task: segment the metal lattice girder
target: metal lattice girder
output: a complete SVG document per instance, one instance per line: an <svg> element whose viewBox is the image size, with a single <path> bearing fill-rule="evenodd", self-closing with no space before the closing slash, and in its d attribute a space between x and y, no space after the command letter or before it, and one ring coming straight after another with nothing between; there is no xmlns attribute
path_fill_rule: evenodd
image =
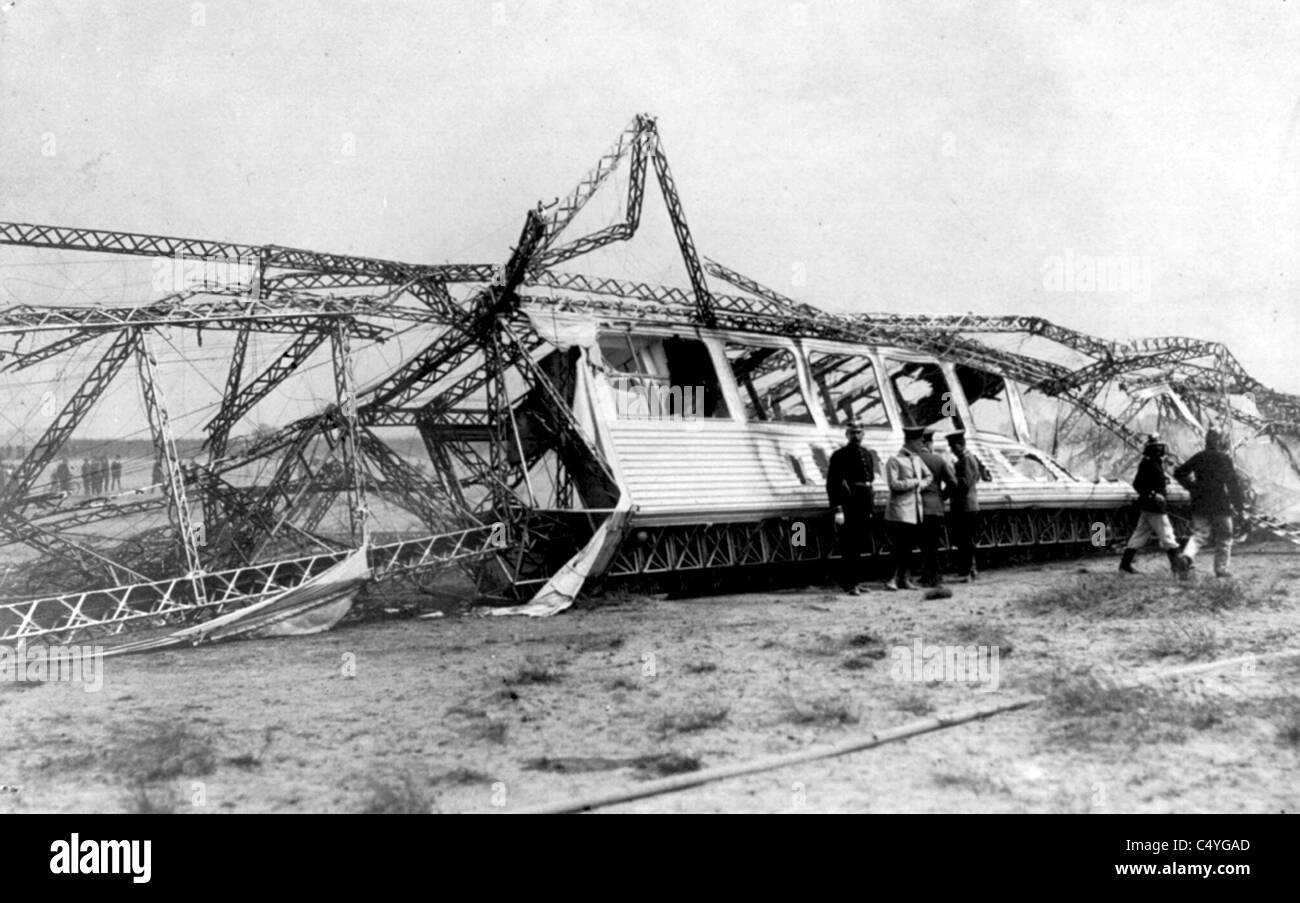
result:
<svg viewBox="0 0 1300 903"><path fill-rule="evenodd" d="M604 182L617 168L620 162L634 146L638 146L645 127L643 117L637 116L619 135L615 142L599 159L596 166L582 178L573 191L555 206L545 222L541 247L545 249L552 246L557 236L567 227Z"/></svg>
<svg viewBox="0 0 1300 903"><path fill-rule="evenodd" d="M368 512L366 508L364 484L357 451L358 433L358 411L353 372L353 362L348 332L344 329L336 329L331 337L333 370L340 440L338 449L342 457L342 463L349 480L348 492L350 533L355 541L364 541L368 534Z"/></svg>
<svg viewBox="0 0 1300 903"><path fill-rule="evenodd" d="M708 274L739 288L775 306L776 312L784 316L801 316L811 318L823 316L823 312L807 304L793 300L704 256L702 260L705 269Z"/></svg>
<svg viewBox="0 0 1300 903"><path fill-rule="evenodd" d="M710 327L716 323L713 311L713 300L685 218L684 211L662 146L662 142L653 121L649 120L648 129L653 131L653 141L650 156L658 179L659 185L692 287L696 304L695 321Z"/></svg>
<svg viewBox="0 0 1300 903"><path fill-rule="evenodd" d="M113 342L25 458L20 464L0 495L0 508L14 509L66 442L132 353L138 338L133 330L126 330L116 336Z"/></svg>
<svg viewBox="0 0 1300 903"><path fill-rule="evenodd" d="M336 254L272 245L256 245L115 231L16 223L0 223L0 244L157 257L171 257L202 261L222 261L331 274L352 274L381 277L390 282L400 282L413 278L429 277L445 281L464 281L447 278L447 272L465 268L428 266L375 258Z"/></svg>
<svg viewBox="0 0 1300 903"><path fill-rule="evenodd" d="M256 331L290 333L329 329L332 320L341 318L353 323L356 336L367 339L381 339L391 334L392 329L355 319L361 315L389 319L427 320L427 314L366 298L346 299L303 296L276 296L255 300L233 301L222 298L203 297L219 294L215 291L185 292L154 303L130 307L44 307L21 305L0 309L0 334L77 330L117 330L127 327L166 327L231 329L245 324Z"/></svg>
<svg viewBox="0 0 1300 903"><path fill-rule="evenodd" d="M610 466L601 453L582 432L570 406L556 389L549 378L532 358L523 342L516 336L509 326L502 323L502 333L519 352L513 356L538 394L541 403L532 411L543 419L545 425L555 437L560 453L566 460L566 466L570 471L574 471L574 456L580 454L596 466L605 485L605 493L613 497L589 502L591 507L611 507L618 494L617 481ZM521 450L521 464L527 469Z"/></svg>
<svg viewBox="0 0 1300 903"><path fill-rule="evenodd" d="M428 280L439 283L490 283L499 275L500 269L498 265L481 263L477 264L447 264L418 267L416 272L403 273L401 278L395 279L386 274L369 274L338 272L294 272L267 277L265 285L279 289L314 291L325 289L344 289L399 284L413 279Z"/></svg>
<svg viewBox="0 0 1300 903"><path fill-rule="evenodd" d="M144 580L90 591L62 594L0 605L0 642L11 643L24 639L49 638L69 643L82 634L112 635L137 622L182 622L207 613L241 608L300 586L346 557L348 551L329 552L202 574L202 597L194 596L194 582L188 576L158 581ZM490 524L459 531L370 547L367 554L377 580L499 552L501 534L498 525Z"/></svg>
<svg viewBox="0 0 1300 903"><path fill-rule="evenodd" d="M80 507L63 508L31 517L30 522L38 528L51 532L60 531L64 532L106 520L152 513L167 508L168 500L160 495L118 503L102 502ZM22 541L7 537L0 537L0 545Z"/></svg>
<svg viewBox="0 0 1300 903"><path fill-rule="evenodd" d="M79 571L92 577L104 572L114 582L131 579L147 579L136 571L98 552L35 524L14 511L0 511L0 533L6 536L13 542L20 543L71 564Z"/></svg>
<svg viewBox="0 0 1300 903"><path fill-rule="evenodd" d="M1086 355L1100 357L1122 352L1127 346L1123 343L1102 339L1057 325L1040 317L1008 315L984 315L976 314L940 315L873 313L859 316L905 334L921 332L1002 333L1026 333L1053 341Z"/></svg>
<svg viewBox="0 0 1300 903"><path fill-rule="evenodd" d="M215 418L206 426L210 436L207 441L212 459L218 459L224 455L230 428L239 417L232 416L234 401L239 397L244 365L250 338L250 330L247 324L242 324L238 330L227 374L227 379L220 410Z"/></svg>
<svg viewBox="0 0 1300 903"><path fill-rule="evenodd" d="M181 546L190 574L195 574L202 570L198 539L188 501L182 465L176 446L166 403L158 377L156 360L150 348L147 335L140 334L135 342L143 400L156 452L164 462L165 488L170 501L169 515Z"/></svg>
<svg viewBox="0 0 1300 903"><path fill-rule="evenodd" d="M227 392L223 398L221 409L206 426L213 455L218 458L224 453L225 439L231 428L255 406L268 395L313 354L328 337L325 332L313 332L298 336L270 366L244 387L227 385ZM235 371L232 359L232 379Z"/></svg>
<svg viewBox="0 0 1300 903"><path fill-rule="evenodd" d="M6 365L4 369L16 371L21 370L62 354L98 338L102 333L88 330L84 330L60 339L27 353L12 353L15 359Z"/></svg>
<svg viewBox="0 0 1300 903"><path fill-rule="evenodd" d="M360 449L368 461L380 472L387 482L379 491L388 496L396 503L419 516L424 523L434 529L446 529L452 526L458 527L480 522L456 497L449 497L443 487L430 481L404 461L369 430L363 429L358 432Z"/></svg>
<svg viewBox="0 0 1300 903"><path fill-rule="evenodd" d="M687 308L693 303L689 293L677 287L659 286L589 275L548 271L530 274L525 284L593 294L606 295L627 299L648 301L660 304L672 304Z"/></svg>

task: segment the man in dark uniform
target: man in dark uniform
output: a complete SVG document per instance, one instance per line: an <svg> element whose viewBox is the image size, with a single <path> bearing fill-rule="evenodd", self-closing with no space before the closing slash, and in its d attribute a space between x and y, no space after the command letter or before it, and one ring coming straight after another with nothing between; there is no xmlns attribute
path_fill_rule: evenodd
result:
<svg viewBox="0 0 1300 903"><path fill-rule="evenodd" d="M959 578L966 581L974 581L978 575L975 544L979 515L978 482L992 480L991 475L983 463L972 453L967 450L965 431L959 430L945 436L954 457L955 486L950 498L950 511L948 519L949 538L956 553Z"/></svg>
<svg viewBox="0 0 1300 903"><path fill-rule="evenodd" d="M849 595L860 595L859 585L863 580L864 556L870 553L870 536L874 497L872 483L878 468L878 459L874 452L862 446L863 426L854 420L846 428L847 443L830 456L827 472L827 492L838 529L841 558L840 584Z"/></svg>
<svg viewBox="0 0 1300 903"><path fill-rule="evenodd" d="M938 552L942 537L944 521L944 499L950 496L955 486L956 478L951 464L944 458L933 451L933 431L927 430L922 435L922 450L920 456L933 475L932 483L922 489L923 518L918 537L922 556L922 572L920 585L924 587L936 587L942 583L938 561Z"/></svg>
<svg viewBox="0 0 1300 903"><path fill-rule="evenodd" d="M1210 429L1206 435L1206 447L1174 470L1174 478L1191 493L1191 510L1193 521L1193 533L1185 547L1180 561L1184 574L1190 573L1197 550L1211 539L1215 548L1214 566L1217 577L1231 577L1229 569L1233 538L1233 512L1240 520L1244 515L1244 498L1239 479L1220 433Z"/></svg>
<svg viewBox="0 0 1300 903"><path fill-rule="evenodd" d="M1148 439L1132 485L1138 494L1139 518L1123 553L1119 568L1124 573L1137 573L1132 564L1137 553L1153 536L1168 556L1172 572L1179 576L1181 567L1177 541L1167 511L1168 478L1164 470L1165 446L1154 433Z"/></svg>

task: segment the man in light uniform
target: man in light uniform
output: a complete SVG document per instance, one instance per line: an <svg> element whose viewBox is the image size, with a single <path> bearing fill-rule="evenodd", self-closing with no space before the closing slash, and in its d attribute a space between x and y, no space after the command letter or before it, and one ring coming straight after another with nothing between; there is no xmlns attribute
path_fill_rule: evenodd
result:
<svg viewBox="0 0 1300 903"><path fill-rule="evenodd" d="M932 472L921 457L923 427L905 427L905 441L899 452L890 458L886 466L886 475L890 496L885 515L886 528L895 562L894 576L886 583L886 589L893 590L913 588L909 581L909 560L917 541L917 532L924 519L924 507L920 492L934 481Z"/></svg>

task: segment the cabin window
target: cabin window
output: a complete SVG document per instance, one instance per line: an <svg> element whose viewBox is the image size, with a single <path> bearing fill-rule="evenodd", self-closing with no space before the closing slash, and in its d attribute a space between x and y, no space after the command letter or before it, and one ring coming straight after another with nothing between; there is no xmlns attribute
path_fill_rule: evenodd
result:
<svg viewBox="0 0 1300 903"><path fill-rule="evenodd" d="M889 418L883 402L875 367L870 358L857 355L811 351L806 356L815 392L829 423L833 425L844 425L856 419L866 426L889 426Z"/></svg>
<svg viewBox="0 0 1300 903"><path fill-rule="evenodd" d="M1017 438L1011 409L1010 392L1003 377L990 372L957 364L955 370L970 410L974 429L981 432L992 433L1011 438Z"/></svg>
<svg viewBox="0 0 1300 903"><path fill-rule="evenodd" d="M722 393L709 350L702 341L673 336L665 338L618 332L599 335L599 347L610 374L618 418L626 419L730 418L730 413Z"/></svg>
<svg viewBox="0 0 1300 903"><path fill-rule="evenodd" d="M888 377L906 427L929 427L939 435L963 428L954 396L939 365L934 363L887 361Z"/></svg>
<svg viewBox="0 0 1300 903"><path fill-rule="evenodd" d="M811 424L815 422L801 387L794 354L789 349L757 347L730 342L726 346L726 354L738 387L747 418L754 421Z"/></svg>

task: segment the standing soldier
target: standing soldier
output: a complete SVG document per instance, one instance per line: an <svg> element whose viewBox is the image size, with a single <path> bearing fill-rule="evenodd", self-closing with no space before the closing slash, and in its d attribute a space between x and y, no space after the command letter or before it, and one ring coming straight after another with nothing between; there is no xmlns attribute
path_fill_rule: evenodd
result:
<svg viewBox="0 0 1300 903"><path fill-rule="evenodd" d="M922 450L921 439L924 429L920 427L904 427L905 441L903 447L886 464L886 475L890 496L885 515L886 527L895 561L894 575L885 585L887 590L912 589L909 579L909 560L917 540L917 532L923 522L924 512L921 490L933 483L933 475L920 456Z"/></svg>
<svg viewBox="0 0 1300 903"><path fill-rule="evenodd" d="M826 488L838 528L841 556L840 586L850 595L860 595L859 585L863 580L864 556L868 553L873 509L873 479L878 469L878 459L874 452L861 445L864 429L856 419L846 426L847 443L832 454L829 461Z"/></svg>
<svg viewBox="0 0 1300 903"><path fill-rule="evenodd" d="M88 458L83 457L81 464L81 475L83 494L87 495L91 495L91 470L90 463Z"/></svg>
<svg viewBox="0 0 1300 903"><path fill-rule="evenodd" d="M983 463L972 453L968 451L964 431L959 430L945 436L955 457L955 484L950 500L950 512L948 520L950 542L957 553L959 579L966 581L975 581L978 573L977 568L975 542L979 510L978 493L978 482L991 480L991 475Z"/></svg>
<svg viewBox="0 0 1300 903"><path fill-rule="evenodd" d="M156 491L161 492L166 491L162 485L164 479L164 473L161 460L156 460L153 468L152 477L152 482Z"/></svg>
<svg viewBox="0 0 1300 903"><path fill-rule="evenodd" d="M119 453L115 457L111 465L111 475L112 483L111 488L117 490L122 488L121 482L123 466L121 456Z"/></svg>
<svg viewBox="0 0 1300 903"><path fill-rule="evenodd" d="M1193 532L1187 543L1180 560L1184 574L1189 573L1198 550L1208 540L1212 540L1215 549L1214 562L1216 576L1226 578L1231 576L1229 569L1233 536L1233 512L1240 519L1244 517L1244 500L1241 486L1230 456L1226 452L1221 434L1213 429L1206 433L1206 447L1174 470L1174 478L1191 493L1191 510L1193 518Z"/></svg>
<svg viewBox="0 0 1300 903"><path fill-rule="evenodd" d="M938 561L938 553L944 522L944 499L952 494L956 481L954 470L948 461L933 451L933 431L927 430L922 435L922 458L934 478L928 486L922 489L923 517L919 538L922 555L922 577L919 585L925 587L938 587L942 582Z"/></svg>
<svg viewBox="0 0 1300 903"><path fill-rule="evenodd" d="M62 459L55 472L55 480L56 488L61 492L66 493L70 490L71 482L71 470L66 457Z"/></svg>
<svg viewBox="0 0 1300 903"><path fill-rule="evenodd" d="M1154 434L1148 438L1132 485L1138 494L1139 515L1137 524L1125 548L1119 567L1120 572L1132 574L1138 573L1133 567L1133 561L1138 551L1154 536L1168 557L1172 573L1178 575L1181 570L1177 539L1167 513L1167 496L1168 481L1163 462L1166 451L1164 443Z"/></svg>

